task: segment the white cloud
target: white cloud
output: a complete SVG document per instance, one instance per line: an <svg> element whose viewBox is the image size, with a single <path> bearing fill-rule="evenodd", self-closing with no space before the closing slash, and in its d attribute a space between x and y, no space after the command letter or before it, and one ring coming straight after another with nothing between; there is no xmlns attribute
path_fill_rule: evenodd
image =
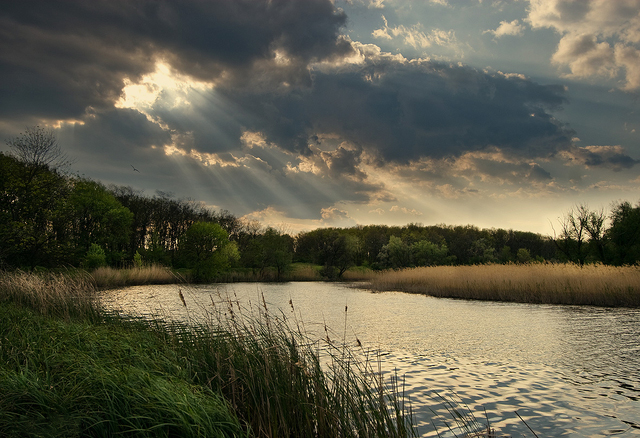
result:
<svg viewBox="0 0 640 438"><path fill-rule="evenodd" d="M595 35L587 34L576 35L572 34L567 34L559 42L558 47L551 60L555 65L567 65L570 70L569 77L584 78L592 76L600 76L612 78L616 76L618 71L613 48L607 42L602 42L598 43Z"/></svg>
<svg viewBox="0 0 640 438"><path fill-rule="evenodd" d="M433 45L446 46L456 44L456 39L455 32L452 30L447 31L439 29L433 29L427 34L422 29L422 25L418 24L408 27L401 25L394 27L389 27L386 17L382 16L384 23L383 28L377 29L371 34L376 38L391 40L399 38L406 44L411 46L416 49L429 47Z"/></svg>
<svg viewBox="0 0 640 438"><path fill-rule="evenodd" d="M509 35L514 36L518 35L522 35L524 28L517 19L510 22L505 21L501 21L499 27L494 30L488 30L482 33L488 33L493 34L495 38L499 38L503 36Z"/></svg>
<svg viewBox="0 0 640 438"><path fill-rule="evenodd" d="M405 207L401 207L397 205L395 205L391 207L389 211L392 212L399 212L403 213L407 215L416 216L421 216L424 214L423 213L415 209L410 209Z"/></svg>
<svg viewBox="0 0 640 438"><path fill-rule="evenodd" d="M563 36L551 61L561 67L567 67L569 71L568 76L580 78L594 77L620 78L623 89L631 91L640 88L640 58L638 45L640 41L640 0L529 0L530 6L527 20L533 28L552 28Z"/></svg>

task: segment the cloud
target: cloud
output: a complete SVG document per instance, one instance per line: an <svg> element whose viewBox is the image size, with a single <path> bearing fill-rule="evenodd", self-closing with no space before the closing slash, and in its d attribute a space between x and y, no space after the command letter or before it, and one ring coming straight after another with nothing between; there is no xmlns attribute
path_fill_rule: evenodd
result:
<svg viewBox="0 0 640 438"><path fill-rule="evenodd" d="M482 33L488 33L493 34L495 38L499 38L503 36L509 35L514 36L518 35L522 35L524 28L517 19L510 22L505 21L501 21L497 29L493 30L488 30Z"/></svg>
<svg viewBox="0 0 640 438"><path fill-rule="evenodd" d="M432 29L428 35L422 30L422 26L419 24L408 27L401 25L394 27L389 27L387 19L383 16L384 27L373 31L372 35L376 38L391 40L399 37L405 44L411 46L415 49L423 49L434 45L445 46L454 45L456 42L455 31L446 31L438 29Z"/></svg>
<svg viewBox="0 0 640 438"><path fill-rule="evenodd" d="M638 53L640 38L640 0L585 0L581 1L569 0L529 0L530 6L527 20L533 28L551 28L563 35L552 59L554 63L568 68L570 76L581 78L593 76L620 77L623 89L636 91L640 86L640 65Z"/></svg>
<svg viewBox="0 0 640 438"><path fill-rule="evenodd" d="M569 77L583 78L593 76L601 76L613 78L618 74L618 66L615 59L614 50L608 43L604 42L598 43L596 36L588 34L575 35L571 34L563 37L560 41L557 49L551 59L552 63L559 65L567 65L570 70Z"/></svg>
<svg viewBox="0 0 640 438"><path fill-rule="evenodd" d="M565 101L563 86L544 86L520 77L480 71L469 67L426 61L400 61L384 58L367 58L364 62L334 69L314 70L312 85L308 88L279 93L249 93L245 90L218 87L217 92L227 101L232 102L241 114L251 114L241 122L249 130L262 132L268 140L286 150L306 155L311 151L310 145L317 136L330 135L361 149L382 163L389 161L407 162L424 156L433 157L457 156L469 151L480 150L494 146L527 156L549 156L568 147L573 133L554 119L548 111L560 108Z"/></svg>
<svg viewBox="0 0 640 438"><path fill-rule="evenodd" d="M560 156L566 160L568 164L578 164L590 168L601 167L610 169L614 171L620 171L626 169L630 169L640 162L640 160L636 160L629 156L623 147L618 145L614 146L597 146L575 147L561 153Z"/></svg>
<svg viewBox="0 0 640 438"><path fill-rule="evenodd" d="M407 215L416 216L421 216L424 214L423 213L415 209L410 209L405 207L401 207L397 205L393 205L389 210L391 212L399 212L403 213Z"/></svg>
<svg viewBox="0 0 640 438"><path fill-rule="evenodd" d="M276 2L241 0L223 0L208 2L190 0L178 2L156 1L98 0L94 1L70 0L61 3L44 0L26 2L2 2L0 9L0 90L3 100L0 117L17 119L28 116L56 120L81 117L88 106L98 110L108 108L120 99L125 79L136 83L145 75L154 71L158 60L162 60L179 72L207 82L223 81L250 82L258 69L263 77L277 82L308 83L310 79L306 66L310 62L342 56L351 51L351 45L339 35L347 17L328 0L310 0L302 2Z"/></svg>

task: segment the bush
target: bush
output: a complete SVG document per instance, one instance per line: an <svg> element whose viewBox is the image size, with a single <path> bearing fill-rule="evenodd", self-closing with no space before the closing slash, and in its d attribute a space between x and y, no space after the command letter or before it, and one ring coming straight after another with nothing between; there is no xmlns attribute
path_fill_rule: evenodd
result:
<svg viewBox="0 0 640 438"><path fill-rule="evenodd" d="M83 267L88 270L93 270L106 265L106 256L105 252L99 245L95 244L91 244L89 251L87 253L83 262Z"/></svg>

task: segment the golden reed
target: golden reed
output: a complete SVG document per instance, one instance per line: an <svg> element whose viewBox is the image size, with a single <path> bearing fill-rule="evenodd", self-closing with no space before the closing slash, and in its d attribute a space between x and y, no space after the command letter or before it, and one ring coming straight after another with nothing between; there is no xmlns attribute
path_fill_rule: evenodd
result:
<svg viewBox="0 0 640 438"><path fill-rule="evenodd" d="M640 307L640 267L636 266L615 267L596 264L581 267L573 264L561 264L522 264L420 267L394 271L385 271L373 274L368 287L375 291L399 291L425 294L436 297L551 304Z"/></svg>

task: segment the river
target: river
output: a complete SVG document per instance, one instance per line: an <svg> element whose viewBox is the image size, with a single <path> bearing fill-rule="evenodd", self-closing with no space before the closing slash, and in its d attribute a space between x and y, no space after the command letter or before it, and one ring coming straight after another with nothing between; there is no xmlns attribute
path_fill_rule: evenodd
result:
<svg viewBox="0 0 640 438"><path fill-rule="evenodd" d="M216 306L224 306L227 299L238 300L246 309L262 303L262 296L272 314L283 313L290 320L302 321L310 336L323 337L325 323L331 336L355 346L359 339L364 349L377 352L386 375L395 371L404 381L421 436L437 436L451 419L438 395L473 413L482 423L487 421L503 435L534 437L529 427L540 437L569 437L640 436L640 309L615 309L578 306L558 306L454 300L394 292L374 293L348 284L311 282L280 284L237 283L193 286L166 285L133 287L105 292L105 302L129 313L155 315L184 320L197 319ZM188 307L182 305L178 291L183 292Z"/></svg>

